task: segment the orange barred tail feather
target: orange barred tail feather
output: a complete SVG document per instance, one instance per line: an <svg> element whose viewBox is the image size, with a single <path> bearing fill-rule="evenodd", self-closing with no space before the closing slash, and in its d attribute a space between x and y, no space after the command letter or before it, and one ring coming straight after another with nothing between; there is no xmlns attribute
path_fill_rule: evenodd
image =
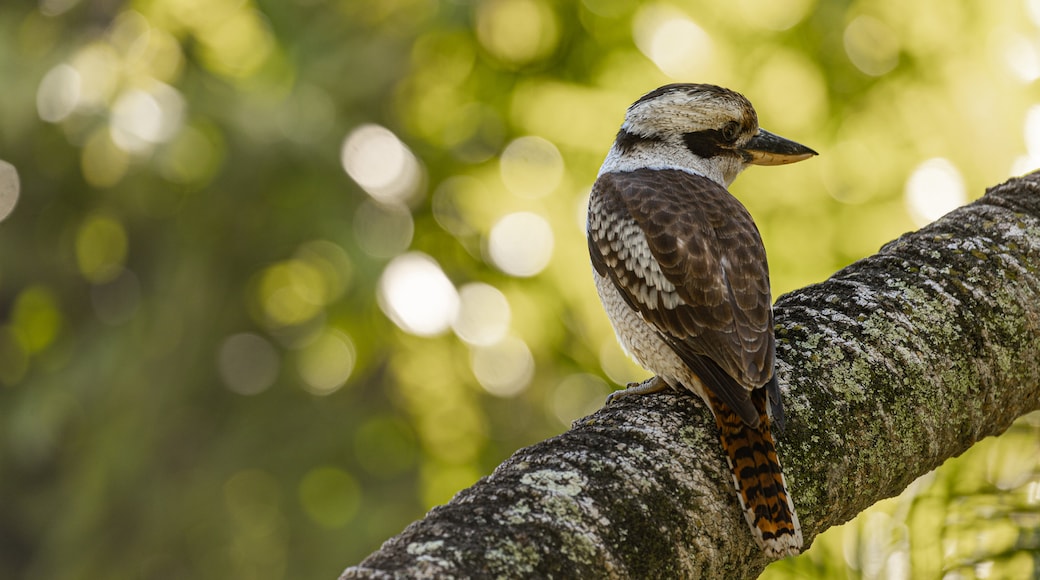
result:
<svg viewBox="0 0 1040 580"><path fill-rule="evenodd" d="M750 394L761 421L757 429L749 426L716 395L709 389L705 389L715 416L721 442L732 472L737 493L746 518L756 542L769 556L778 558L798 554L803 544L802 533L778 458L770 429L770 420L766 412L766 389L754 389Z"/></svg>

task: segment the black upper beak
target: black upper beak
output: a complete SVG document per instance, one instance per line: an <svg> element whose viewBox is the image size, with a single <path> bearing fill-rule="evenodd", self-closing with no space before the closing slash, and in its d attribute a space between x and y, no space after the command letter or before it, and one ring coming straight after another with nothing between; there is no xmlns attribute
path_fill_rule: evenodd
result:
<svg viewBox="0 0 1040 580"><path fill-rule="evenodd" d="M777 165L793 163L819 154L815 151L798 143L769 132L760 128L758 132L741 150L747 162L758 165Z"/></svg>

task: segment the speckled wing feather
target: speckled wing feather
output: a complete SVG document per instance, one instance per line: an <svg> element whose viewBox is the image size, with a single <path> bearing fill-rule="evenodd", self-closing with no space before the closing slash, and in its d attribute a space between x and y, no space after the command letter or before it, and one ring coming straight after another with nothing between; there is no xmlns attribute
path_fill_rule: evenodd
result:
<svg viewBox="0 0 1040 580"><path fill-rule="evenodd" d="M713 181L681 170L641 170L604 174L596 181L592 211L603 216L590 215L590 220L615 220L613 228L589 228L589 244L593 263L599 273L612 279L627 303L661 334L663 339L701 379L749 425L757 426L760 418L749 398L749 390L762 386L773 377L774 345L768 269L760 235L749 213L730 193ZM643 237L654 259L643 261L631 248L631 237Z"/></svg>

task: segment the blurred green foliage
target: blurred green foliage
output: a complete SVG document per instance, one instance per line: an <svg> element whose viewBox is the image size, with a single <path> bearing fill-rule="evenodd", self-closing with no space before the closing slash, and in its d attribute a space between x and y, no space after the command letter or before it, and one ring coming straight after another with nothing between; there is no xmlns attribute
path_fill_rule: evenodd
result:
<svg viewBox="0 0 1040 580"><path fill-rule="evenodd" d="M820 150L820 158L791 167L751 170L734 185L764 232L777 295L820 279L1013 174L1040 166L1040 2L763 0L626 2L621 0L381 0L41 0L0 6L0 533L0 575L14 578L330 578L521 447L562 431L572 420L597 408L613 385L645 376L622 357L592 289L582 226L586 194L628 104L647 90L674 81L714 82L742 91L756 104L763 126ZM769 577L1024 577L1037 574L1040 529L1040 420L1033 414L848 524L821 537L807 555L771 566Z"/></svg>

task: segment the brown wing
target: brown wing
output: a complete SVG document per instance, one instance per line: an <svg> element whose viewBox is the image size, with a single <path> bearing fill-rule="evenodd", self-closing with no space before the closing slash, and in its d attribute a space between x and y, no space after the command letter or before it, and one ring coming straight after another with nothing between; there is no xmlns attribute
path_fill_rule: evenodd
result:
<svg viewBox="0 0 1040 580"><path fill-rule="evenodd" d="M677 170L643 170L605 174L597 180L590 215L589 244L595 268L615 282L625 300L649 322L699 377L750 425L758 425L758 415L748 398L750 390L764 385L773 377L774 345L768 271L765 252L757 229L748 211L724 188L709 179ZM613 219L613 227L592 227L593 220L603 221Z"/></svg>

